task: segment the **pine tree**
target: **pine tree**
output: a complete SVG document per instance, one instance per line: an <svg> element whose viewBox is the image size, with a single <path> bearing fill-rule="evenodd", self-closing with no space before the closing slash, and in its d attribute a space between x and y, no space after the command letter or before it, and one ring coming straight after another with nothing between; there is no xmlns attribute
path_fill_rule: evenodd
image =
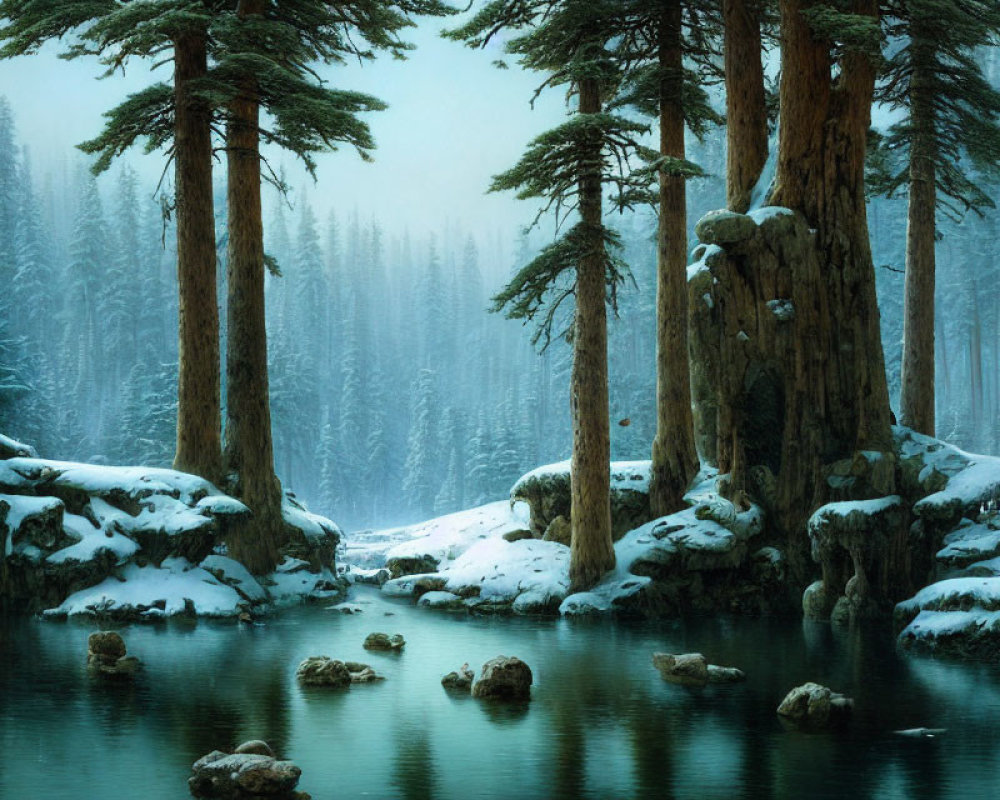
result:
<svg viewBox="0 0 1000 800"><path fill-rule="evenodd" d="M631 0L625 22L627 34L620 55L628 62L636 62L619 102L636 105L642 111L658 115L660 140L657 166L659 177L657 254L657 429L652 448L651 512L658 517L684 508L683 497L699 466L694 440L687 338L687 254L686 179L705 173L685 157L685 128L702 137L710 124L721 122L702 87L703 72L714 72L719 23L711 3L684 4L679 0ZM685 62L702 66L694 71Z"/></svg>
<svg viewBox="0 0 1000 800"><path fill-rule="evenodd" d="M404 497L413 511L423 516L428 516L433 512L440 479L436 469L436 460L440 443L439 427L437 423L437 412L438 406L436 376L433 370L422 369L413 387L414 405L411 418L402 486Z"/></svg>
<svg viewBox="0 0 1000 800"><path fill-rule="evenodd" d="M934 343L935 243L938 234L936 211L956 218L971 210L978 214L995 204L963 167L963 156L977 169L997 174L1000 163L1000 94L986 79L977 61L977 48L996 43L1000 32L1000 7L961 0L900 0L889 5L885 30L894 43L876 95L891 108L903 109L905 117L891 127L883 145L903 161L900 167L880 189L890 194L903 187L909 198L904 294L901 423L932 436L935 428Z"/></svg>
<svg viewBox="0 0 1000 800"><path fill-rule="evenodd" d="M627 267L611 253L620 240L603 221L602 195L609 186L617 190L616 204L626 207L638 188L618 168L636 148L635 138L645 127L605 111L605 105L620 77L611 43L620 20L621 3L580 0L500 0L489 4L465 26L448 34L473 46L484 46L503 29L522 31L505 45L526 67L547 73L543 86L568 85L576 99L576 109L570 120L536 138L517 166L495 178L490 190L517 190L519 198L542 197L544 209L575 209L579 220L517 275L495 299L495 310L505 309L509 317L526 320L542 318L536 340L548 342L561 305L572 296L576 303L572 334L574 356L571 383L571 410L573 422L571 587L574 592L592 587L615 562L610 519L610 442L608 409L606 300L615 301L617 289L627 275Z"/></svg>
<svg viewBox="0 0 1000 800"><path fill-rule="evenodd" d="M240 0L234 14L222 14L211 29L218 40L213 77L216 95L225 109L228 176L228 312L226 460L237 494L256 514L248 528L232 539L231 550L255 572L267 572L276 565L282 532L280 485L275 475L267 386L267 350L263 288L264 261L260 190L262 167L260 156L260 140L276 144L299 156L311 173L315 167L313 153L349 143L366 159L374 145L368 127L358 117L358 113L385 108L383 103L365 94L337 91L315 82L309 63L336 63L349 56L372 57L375 49L403 57L407 46L398 35L415 14L444 14L450 9L435 0L402 0L373 4L369 2L348 3L346 10L328 3L312 2L269 5L262 0ZM262 129L259 116L263 107L273 116L276 124Z"/></svg>
<svg viewBox="0 0 1000 800"><path fill-rule="evenodd" d="M99 136L80 146L86 152L100 155L93 168L99 173L138 139L146 138L148 150L170 145L175 167L175 208L177 221L179 298L179 390L176 468L191 471L215 481L221 475L219 360L219 327L216 295L214 221L212 205L211 105L203 93L207 68L208 26L217 4L212 0L190 3L179 0L157 3L121 3L111 0L83 3L66 0L42 4L29 0L0 0L0 18L7 20L0 30L0 58L35 52L44 42L74 33L67 56L98 55L111 73L134 58L159 58L164 49L172 48L174 69L173 87L158 82L131 96L107 114L108 124Z"/></svg>

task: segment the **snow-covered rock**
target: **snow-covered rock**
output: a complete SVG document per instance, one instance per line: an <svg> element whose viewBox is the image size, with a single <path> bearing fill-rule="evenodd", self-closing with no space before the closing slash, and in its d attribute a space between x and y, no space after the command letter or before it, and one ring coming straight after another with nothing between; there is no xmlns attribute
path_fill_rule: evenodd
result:
<svg viewBox="0 0 1000 800"><path fill-rule="evenodd" d="M973 657L993 657L1000 652L1000 578L956 578L939 581L921 590L913 597L896 605L895 622L901 630L898 640L902 647L919 651Z"/></svg>
<svg viewBox="0 0 1000 800"><path fill-rule="evenodd" d="M15 457L26 457L37 458L37 453L33 447L13 439L0 433L0 459L7 459Z"/></svg>
<svg viewBox="0 0 1000 800"><path fill-rule="evenodd" d="M543 537L551 524L560 516L570 521L571 498L570 487L570 460L535 468L517 480L510 491L511 502L524 501L530 508L530 529L537 537ZM651 461L628 461L624 462L612 462L610 466L612 525L612 537L618 539L627 531L649 519L648 498Z"/></svg>
<svg viewBox="0 0 1000 800"><path fill-rule="evenodd" d="M143 567L131 563L124 567L120 578L111 576L96 586L73 593L58 607L46 611L45 616L60 617L79 615L124 620L154 619L182 615L220 617L237 617L246 603L236 590L213 577L210 573L181 558L168 558L158 567L151 565Z"/></svg>
<svg viewBox="0 0 1000 800"><path fill-rule="evenodd" d="M309 512L289 494L284 500L284 560L276 574L258 581L240 564L224 555L227 532L251 513L245 505L199 477L167 469L92 465L17 456L0 461L0 530L5 568L0 571L0 598L29 610L51 609L52 615L87 614L147 619L184 613L234 617L243 607L283 605L306 597L327 598L343 593L343 582L334 577L335 551L341 532L331 521Z"/></svg>

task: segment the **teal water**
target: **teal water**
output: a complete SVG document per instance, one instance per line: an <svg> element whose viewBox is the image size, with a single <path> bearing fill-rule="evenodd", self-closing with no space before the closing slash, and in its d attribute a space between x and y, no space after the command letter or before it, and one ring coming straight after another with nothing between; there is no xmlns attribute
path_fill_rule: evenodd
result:
<svg viewBox="0 0 1000 800"><path fill-rule="evenodd" d="M587 620L472 617L421 610L366 588L354 588L350 600L364 604L365 613L349 616L314 607L291 609L257 627L206 622L120 628L131 651L146 663L134 684L110 682L88 674L85 665L86 639L94 624L0 618L0 798L137 798L152 800L184 798L191 763L205 753L259 737L303 768L300 788L319 800L350 798L704 798L984 798L1000 796L1000 667L909 658L895 653L888 635L861 637L822 625L775 619L700 619L686 622L636 623ZM516 655L530 664L535 676L532 701L523 707L489 704L443 691L439 678L466 661L475 667L497 654ZM809 679L855 697L855 717L846 729L817 735L785 730L774 710L787 690ZM749 674L746 684L690 690L664 683L650 663L653 651L701 651L715 663L739 666ZM302 690L293 679L297 663L311 654L368 662L388 680L340 691ZM408 645L399 655L366 652L361 645L368 632L403 633ZM893 730L920 726L948 729L934 740L893 736Z"/></svg>

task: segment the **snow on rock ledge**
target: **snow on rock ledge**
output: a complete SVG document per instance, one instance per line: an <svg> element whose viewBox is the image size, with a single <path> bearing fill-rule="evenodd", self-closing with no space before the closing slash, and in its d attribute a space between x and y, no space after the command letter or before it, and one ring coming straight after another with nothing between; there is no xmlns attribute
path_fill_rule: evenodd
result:
<svg viewBox="0 0 1000 800"><path fill-rule="evenodd" d="M993 657L1000 653L1000 578L958 578L940 581L924 588L912 598L896 605L895 620L897 628L902 628L898 640L902 647L920 652L930 652L967 657Z"/></svg>
<svg viewBox="0 0 1000 800"><path fill-rule="evenodd" d="M179 614L234 616L247 609L281 605L311 597L327 599L342 593L342 582L335 577L335 550L341 531L331 521L311 513L291 496L284 498L283 511L287 536L282 552L285 561L274 575L257 580L240 564L225 556L225 538L232 525L251 513L246 506L199 477L167 469L101 466L17 456L0 460L0 539L4 544L0 575L0 605L34 611L49 609L49 616L81 614L126 619L152 619ZM6 449L26 452L26 445Z"/></svg>
<svg viewBox="0 0 1000 800"><path fill-rule="evenodd" d="M682 608L732 609L752 581L757 587L756 604L766 603L771 577L781 573L782 555L773 548L765 553L750 543L763 531L763 513L754 505L743 512L714 492L714 473L706 471L686 498L691 508L629 530L615 545L617 567L589 592L569 595L569 547L560 542L540 539L534 524L534 536L514 539L505 537L517 524L507 504L492 504L422 524L422 535L388 550L388 557L410 558L416 572L386 581L381 590L390 596L419 598L435 591L422 606L455 608L460 597L466 609L475 613L511 612L520 614L561 613L565 615L675 613ZM533 494L551 514L563 481L568 482L568 465L551 465L529 473L517 483L511 495L522 497ZM629 462L613 466L618 491L640 493L648 489L649 462ZM432 560L430 571L425 560Z"/></svg>
<svg viewBox="0 0 1000 800"><path fill-rule="evenodd" d="M510 490L511 502L525 501L531 509L530 524L531 532L542 538L554 521L561 517L569 521L571 504L570 483L570 460L537 468L521 477ZM648 501L651 462L647 461L611 462L611 491L612 535L616 541L629 530L649 520Z"/></svg>

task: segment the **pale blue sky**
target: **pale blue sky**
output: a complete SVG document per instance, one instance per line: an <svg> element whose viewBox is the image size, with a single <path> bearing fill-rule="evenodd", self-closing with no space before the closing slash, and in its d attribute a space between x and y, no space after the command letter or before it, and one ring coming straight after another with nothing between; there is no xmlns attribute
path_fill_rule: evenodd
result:
<svg viewBox="0 0 1000 800"><path fill-rule="evenodd" d="M446 217L469 230L491 234L510 228L511 235L532 216L528 205L509 195L484 195L491 175L512 165L531 138L560 120L566 111L562 90L547 91L532 111L528 103L540 77L515 68L499 71L490 63L501 54L497 51L474 51L438 37L439 19L412 31L411 40L419 47L405 63L386 58L372 64L325 68L321 71L334 87L372 93L387 102L390 110L368 116L378 144L374 164L365 164L349 149L319 156L318 182L315 187L288 156L269 154L275 164L285 164L291 185L305 188L321 219L331 205L342 212L357 208L363 218L374 215L396 231L406 226L415 231L439 228ZM14 109L20 139L31 144L37 174L76 157L71 146L99 131L102 112L149 82L150 75L138 61L123 75L95 81L101 69L94 61L65 62L56 58L54 45L38 55L0 62L0 94L7 95ZM154 181L163 169L163 157L136 153L128 158L147 180ZM170 66L157 70L156 79L170 81Z"/></svg>

